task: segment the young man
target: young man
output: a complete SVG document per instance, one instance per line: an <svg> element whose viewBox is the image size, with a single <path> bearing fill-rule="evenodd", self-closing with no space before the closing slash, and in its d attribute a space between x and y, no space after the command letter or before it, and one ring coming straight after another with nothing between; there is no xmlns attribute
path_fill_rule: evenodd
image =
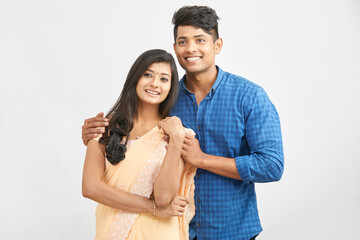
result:
<svg viewBox="0 0 360 240"><path fill-rule="evenodd" d="M170 114L180 117L184 126L193 129L196 133L196 138L187 135L183 145L182 156L185 161L198 168L195 180L195 192L196 214L190 225L190 239L239 239L243 240L254 239L262 230L258 214L254 182L278 181L281 177L283 170L283 150L279 118L275 108L262 88L255 84L239 76L225 72L215 65L215 55L220 53L223 44L222 40L218 35L218 17L215 11L207 7L201 6L193 6L180 8L173 16L174 32L174 49L179 62L186 72L185 76L181 79L178 99ZM106 124L101 114L96 117L86 120L83 129L83 140L85 144L98 130L93 127L100 127Z"/></svg>

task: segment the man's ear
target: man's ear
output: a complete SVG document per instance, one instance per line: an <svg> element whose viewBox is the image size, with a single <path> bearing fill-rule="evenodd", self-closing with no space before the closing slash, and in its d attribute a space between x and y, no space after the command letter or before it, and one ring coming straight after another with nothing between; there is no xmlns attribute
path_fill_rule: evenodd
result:
<svg viewBox="0 0 360 240"><path fill-rule="evenodd" d="M215 54L219 54L221 51L223 45L223 41L222 38L218 38L215 42Z"/></svg>

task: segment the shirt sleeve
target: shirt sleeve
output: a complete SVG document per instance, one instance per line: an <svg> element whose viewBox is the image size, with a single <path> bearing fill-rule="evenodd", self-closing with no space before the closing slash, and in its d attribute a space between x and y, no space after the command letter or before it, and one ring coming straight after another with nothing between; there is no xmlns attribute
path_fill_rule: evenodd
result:
<svg viewBox="0 0 360 240"><path fill-rule="evenodd" d="M235 159L238 172L243 181L247 183L256 182L268 182L280 180L283 172L284 164L283 148L282 141L280 123L278 114L274 106L263 89L259 86L253 96L248 98L244 105L245 127L245 134L248 145L250 149L250 154L248 155L236 157Z"/></svg>

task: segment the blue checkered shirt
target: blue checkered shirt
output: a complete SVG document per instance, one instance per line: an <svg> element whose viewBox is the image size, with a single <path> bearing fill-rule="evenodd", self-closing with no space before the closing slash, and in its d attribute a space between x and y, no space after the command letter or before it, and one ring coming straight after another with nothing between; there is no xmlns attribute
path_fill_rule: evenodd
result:
<svg viewBox="0 0 360 240"><path fill-rule="evenodd" d="M218 175L203 169L198 169L195 179L195 194L196 214L190 224L190 240L197 236L197 240L224 240L229 239L248 240L262 231L258 213L254 182L269 182L279 180L282 176L284 160L281 132L279 118L276 110L263 89L257 85L241 77L223 71L217 66L218 72L217 78L211 90L197 107L195 95L186 89L184 82L185 76L181 79L179 95L176 103L172 110L170 115L180 117L184 126L194 130L199 141L202 151L211 155L235 158L237 170L242 180L238 180Z"/></svg>

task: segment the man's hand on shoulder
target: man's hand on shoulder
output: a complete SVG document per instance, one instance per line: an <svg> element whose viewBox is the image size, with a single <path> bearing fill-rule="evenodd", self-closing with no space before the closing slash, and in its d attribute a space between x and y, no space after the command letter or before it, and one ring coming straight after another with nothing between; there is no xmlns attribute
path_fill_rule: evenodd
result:
<svg viewBox="0 0 360 240"><path fill-rule="evenodd" d="M105 129L105 127L109 125L109 121L108 119L104 117L104 113L100 112L94 117L86 119L82 127L82 138L84 145L88 145L87 144L90 139L97 137L99 133L100 134L104 133Z"/></svg>

